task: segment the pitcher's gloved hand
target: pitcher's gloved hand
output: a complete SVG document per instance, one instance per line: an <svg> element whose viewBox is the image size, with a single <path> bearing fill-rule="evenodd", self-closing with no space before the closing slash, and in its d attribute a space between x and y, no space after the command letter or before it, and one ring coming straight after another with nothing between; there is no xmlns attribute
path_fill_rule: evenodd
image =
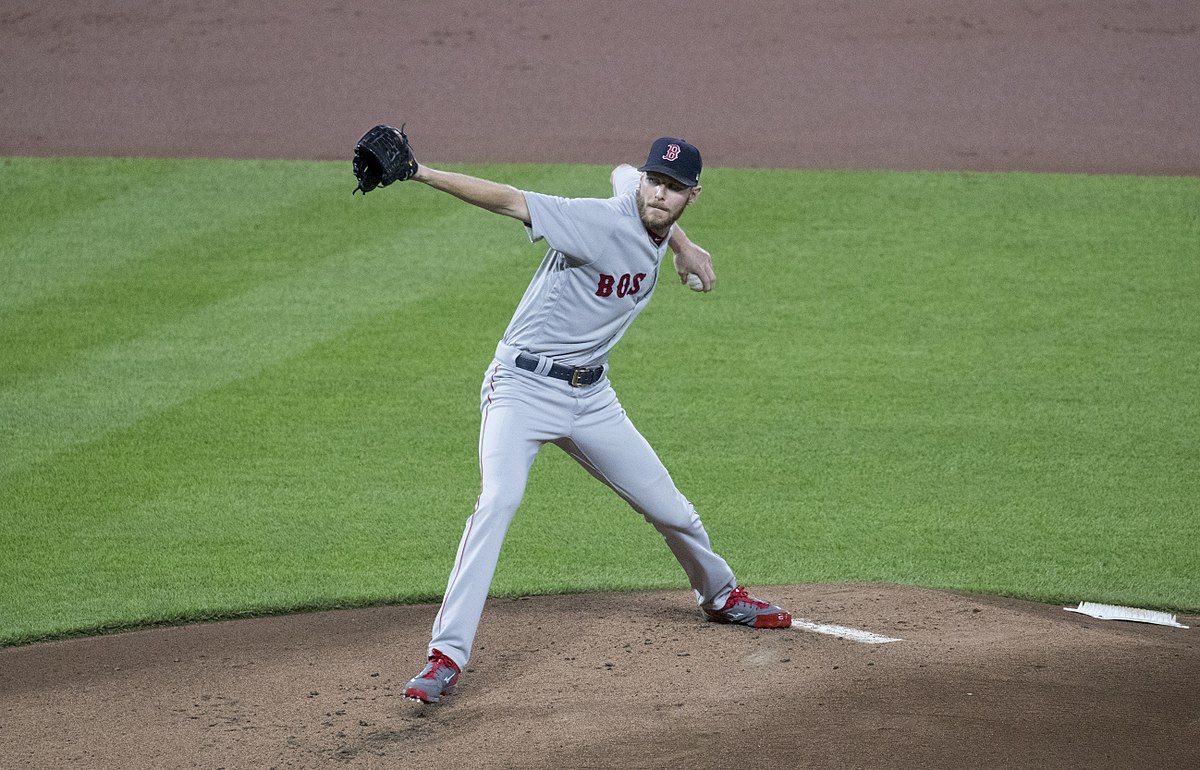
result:
<svg viewBox="0 0 1200 770"><path fill-rule="evenodd" d="M377 125L366 132L356 144L353 161L353 170L359 184L352 192L368 192L380 186L386 186L396 181L404 181L416 174L418 166L402 124L400 129L385 125Z"/></svg>

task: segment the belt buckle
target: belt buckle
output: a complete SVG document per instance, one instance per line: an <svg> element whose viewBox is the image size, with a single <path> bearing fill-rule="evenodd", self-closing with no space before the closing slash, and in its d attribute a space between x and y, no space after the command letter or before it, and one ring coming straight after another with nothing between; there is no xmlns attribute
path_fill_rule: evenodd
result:
<svg viewBox="0 0 1200 770"><path fill-rule="evenodd" d="M570 386L574 388L582 387L582 383L579 382L580 375L584 372L584 368L577 367L572 370L571 377L569 381Z"/></svg>

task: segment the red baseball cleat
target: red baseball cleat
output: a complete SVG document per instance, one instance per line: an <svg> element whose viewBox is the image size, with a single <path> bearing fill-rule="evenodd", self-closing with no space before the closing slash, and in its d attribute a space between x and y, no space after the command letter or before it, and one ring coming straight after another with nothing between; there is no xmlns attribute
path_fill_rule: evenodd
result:
<svg viewBox="0 0 1200 770"><path fill-rule="evenodd" d="M719 610L705 608L705 612L711 620L723 623L740 624L762 629L775 628L786 628L791 626L792 620L790 613L775 605L749 595L745 587L739 586L732 592L723 608Z"/></svg>
<svg viewBox="0 0 1200 770"><path fill-rule="evenodd" d="M429 661L421 673L408 682L404 691L405 698L426 703L437 703L446 690L457 683L460 671L459 666L437 649L430 655Z"/></svg>

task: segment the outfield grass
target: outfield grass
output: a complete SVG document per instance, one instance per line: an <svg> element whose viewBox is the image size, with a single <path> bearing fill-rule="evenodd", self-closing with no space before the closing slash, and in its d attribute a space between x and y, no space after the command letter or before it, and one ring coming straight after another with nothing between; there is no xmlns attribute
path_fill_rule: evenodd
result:
<svg viewBox="0 0 1200 770"><path fill-rule="evenodd" d="M712 169L684 224L717 258L718 289L702 297L668 279L612 357L612 376L631 415L700 509L719 552L752 584L869 580L954 588L1057 602L1087 600L1200 611L1200 307L1200 179L1007 174L820 172ZM542 253L518 225L413 184L353 197L348 163L8 158L0 163L0 644L142 624L285 610L438 599L477 488L478 391L492 350ZM500 594L685 586L683 575L651 527L551 447L540 456L492 588ZM567 195L606 195L607 168L491 165L462 168L526 188Z"/></svg>

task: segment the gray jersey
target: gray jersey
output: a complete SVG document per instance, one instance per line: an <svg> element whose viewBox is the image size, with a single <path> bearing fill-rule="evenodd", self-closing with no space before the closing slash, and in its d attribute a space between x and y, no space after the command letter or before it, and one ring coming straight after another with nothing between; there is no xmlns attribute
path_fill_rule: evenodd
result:
<svg viewBox="0 0 1200 770"><path fill-rule="evenodd" d="M527 229L531 241L545 240L550 247L517 308L503 338L504 344L572 366L606 364L608 354L652 296L667 244L656 245L639 218L635 198L638 176L625 174L616 179L617 196L607 199L570 199L524 191L531 221Z"/></svg>

